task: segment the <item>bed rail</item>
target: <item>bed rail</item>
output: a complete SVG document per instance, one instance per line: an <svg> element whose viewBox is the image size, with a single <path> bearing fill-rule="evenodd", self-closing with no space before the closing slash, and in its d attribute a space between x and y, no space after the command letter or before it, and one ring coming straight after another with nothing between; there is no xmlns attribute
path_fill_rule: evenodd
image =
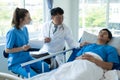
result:
<svg viewBox="0 0 120 80"><path fill-rule="evenodd" d="M0 72L0 80L24 80L21 78L17 77L17 76L6 73Z"/></svg>
<svg viewBox="0 0 120 80"><path fill-rule="evenodd" d="M40 58L26 62L21 64L22 67L26 67L25 68L28 73L28 78L30 78L29 67L30 64L43 60L47 59L48 58L55 57L55 56L60 54L65 53L74 49L75 48L70 48L72 49L66 49L68 50L61 51L54 53L53 53L50 55ZM44 72L44 64L42 64L42 69L43 71L41 72Z"/></svg>
<svg viewBox="0 0 120 80"><path fill-rule="evenodd" d="M22 68L23 67L30 64L43 60L48 58L53 57L62 53L63 53L73 50L75 48L71 48L71 49L66 50L54 53L53 53L50 55L40 58L26 62L21 64Z"/></svg>

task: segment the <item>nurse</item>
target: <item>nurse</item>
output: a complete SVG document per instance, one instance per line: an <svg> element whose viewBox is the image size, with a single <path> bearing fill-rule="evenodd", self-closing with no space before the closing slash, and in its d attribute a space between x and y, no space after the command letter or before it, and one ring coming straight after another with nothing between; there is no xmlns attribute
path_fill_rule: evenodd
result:
<svg viewBox="0 0 120 80"><path fill-rule="evenodd" d="M22 75L22 76L27 78L28 76L28 74L24 67L20 67L22 66L20 64L34 59L34 58L30 56L29 52L25 52L31 47L27 44L29 43L29 38L28 31L25 25L30 23L31 19L29 12L29 11L23 8L16 8L14 13L12 21L12 25L13 27L7 32L6 39L6 47L5 52L9 54L8 59L8 69L13 72L17 74ZM42 61L35 63L30 65L30 77L37 75L37 74L42 72L42 68L41 63ZM44 62L44 70L45 72L49 71L49 69L48 64Z"/></svg>

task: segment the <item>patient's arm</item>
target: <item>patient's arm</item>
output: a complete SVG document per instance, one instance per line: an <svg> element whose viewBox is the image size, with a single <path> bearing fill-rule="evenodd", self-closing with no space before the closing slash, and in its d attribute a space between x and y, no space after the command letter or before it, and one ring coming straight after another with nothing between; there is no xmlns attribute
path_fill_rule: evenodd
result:
<svg viewBox="0 0 120 80"><path fill-rule="evenodd" d="M96 59L94 63L99 66L103 68L104 69L111 70L113 66L113 63L111 62L106 62L98 60L97 61Z"/></svg>
<svg viewBox="0 0 120 80"><path fill-rule="evenodd" d="M76 60L82 59L82 56L78 56L77 58L76 56Z"/></svg>
<svg viewBox="0 0 120 80"><path fill-rule="evenodd" d="M113 63L111 62L105 62L95 58L91 55L87 54L85 54L76 58L77 59L85 59L90 61L103 68L104 69L111 70L112 69Z"/></svg>
<svg viewBox="0 0 120 80"><path fill-rule="evenodd" d="M88 44L90 44L90 42L82 42L81 44L80 42L80 47L82 47Z"/></svg>
<svg viewBox="0 0 120 80"><path fill-rule="evenodd" d="M26 51L31 48L30 47L29 45L23 45L23 46L10 49L6 48L5 51L7 53L13 53L22 51Z"/></svg>

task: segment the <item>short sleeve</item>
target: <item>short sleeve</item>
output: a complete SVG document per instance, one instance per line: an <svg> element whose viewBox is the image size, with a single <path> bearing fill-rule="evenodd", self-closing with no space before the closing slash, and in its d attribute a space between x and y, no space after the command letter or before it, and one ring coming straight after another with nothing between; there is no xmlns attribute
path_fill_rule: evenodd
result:
<svg viewBox="0 0 120 80"><path fill-rule="evenodd" d="M85 46L83 47L82 47L80 51L76 54L76 56L80 56L85 52L83 52L86 46Z"/></svg>
<svg viewBox="0 0 120 80"><path fill-rule="evenodd" d="M6 48L10 48L9 49L13 48L15 41L15 34L13 30L11 30L7 33L6 38Z"/></svg>
<svg viewBox="0 0 120 80"><path fill-rule="evenodd" d="M108 50L108 56L107 60L108 62L119 63L118 53L116 49L112 47L111 46Z"/></svg>
<svg viewBox="0 0 120 80"><path fill-rule="evenodd" d="M24 27L24 31L27 43L29 43L29 36L27 27Z"/></svg>

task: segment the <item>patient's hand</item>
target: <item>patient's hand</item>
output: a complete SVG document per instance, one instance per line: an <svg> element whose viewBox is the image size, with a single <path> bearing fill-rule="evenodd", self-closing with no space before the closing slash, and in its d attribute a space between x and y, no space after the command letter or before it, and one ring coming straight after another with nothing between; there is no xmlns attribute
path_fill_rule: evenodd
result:
<svg viewBox="0 0 120 80"><path fill-rule="evenodd" d="M88 60L92 62L95 62L96 58L95 58L91 55L87 54L83 54L85 55L82 55L82 59Z"/></svg>
<svg viewBox="0 0 120 80"><path fill-rule="evenodd" d="M78 56L78 58L77 56L75 60L76 60L82 59L82 56Z"/></svg>
<svg viewBox="0 0 120 80"><path fill-rule="evenodd" d="M80 47L84 47L83 46L91 43L87 42L82 42L81 44L80 42Z"/></svg>
<svg viewBox="0 0 120 80"><path fill-rule="evenodd" d="M83 55L76 57L76 60L82 59L83 60L88 60L92 62L94 62L96 59L91 55L87 54L83 54Z"/></svg>

